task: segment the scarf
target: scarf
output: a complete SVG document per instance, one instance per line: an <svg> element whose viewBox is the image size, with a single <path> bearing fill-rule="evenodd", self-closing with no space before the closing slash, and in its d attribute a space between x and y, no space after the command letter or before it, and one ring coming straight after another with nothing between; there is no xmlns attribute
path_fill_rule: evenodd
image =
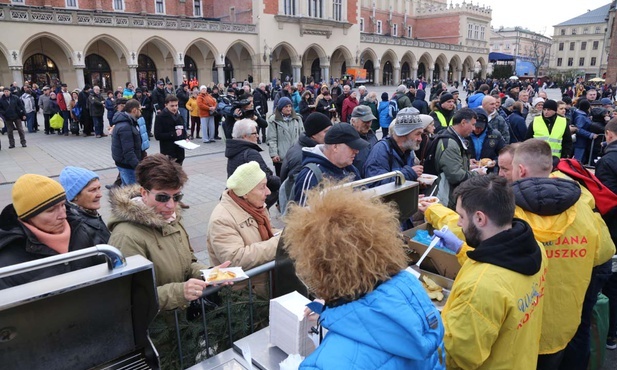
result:
<svg viewBox="0 0 617 370"><path fill-rule="evenodd" d="M270 222L269 217L266 211L266 207L264 206L257 208L252 205L244 199L238 196L230 189L228 193L234 202L250 215L250 216L254 218L258 225L258 230L262 241L268 240L274 236Z"/></svg>
<svg viewBox="0 0 617 370"><path fill-rule="evenodd" d="M20 221L26 228L32 232L38 241L52 249L60 254L69 252L69 243L71 234L71 230L67 220L65 218L64 223L64 231L59 234L51 234L43 231L28 223Z"/></svg>

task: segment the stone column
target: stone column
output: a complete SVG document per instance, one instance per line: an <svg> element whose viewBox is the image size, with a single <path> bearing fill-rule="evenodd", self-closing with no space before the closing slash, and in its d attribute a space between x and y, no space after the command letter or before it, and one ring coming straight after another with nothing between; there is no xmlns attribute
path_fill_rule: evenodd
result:
<svg viewBox="0 0 617 370"><path fill-rule="evenodd" d="M12 75L12 82L16 82L18 87L22 87L24 83L23 78L23 70L22 66L11 66L10 68ZM82 77L83 79L83 74Z"/></svg>
<svg viewBox="0 0 617 370"><path fill-rule="evenodd" d="M411 74L414 81L417 79L417 71L418 71L417 67L415 67L417 68L411 67Z"/></svg>
<svg viewBox="0 0 617 370"><path fill-rule="evenodd" d="M462 70L461 68L457 68L457 81L460 83L462 79Z"/></svg>
<svg viewBox="0 0 617 370"><path fill-rule="evenodd" d="M77 86L79 89L83 89L85 85L84 71L84 67L82 66L76 66L74 67L76 76Z"/></svg>
<svg viewBox="0 0 617 370"><path fill-rule="evenodd" d="M434 72L434 68L429 68L428 71L429 71L428 76L426 76L427 78L427 82L432 83L433 81Z"/></svg>
<svg viewBox="0 0 617 370"><path fill-rule="evenodd" d="M301 65L292 65L292 69L293 71L292 75L293 79L293 82L296 83L301 81ZM284 80L285 76L282 76L284 82Z"/></svg>
<svg viewBox="0 0 617 370"><path fill-rule="evenodd" d="M400 74L401 68L399 67L395 67L393 71L394 72L393 81L394 85L397 86L400 84Z"/></svg>
<svg viewBox="0 0 617 370"><path fill-rule="evenodd" d="M129 72L129 80L133 85L135 87L141 87L139 84L137 73L137 71L138 65L130 65L128 66Z"/></svg>
<svg viewBox="0 0 617 370"><path fill-rule="evenodd" d="M326 84L329 84L330 76L329 66L325 65L327 66L321 66L321 77L323 81L325 81Z"/></svg>
<svg viewBox="0 0 617 370"><path fill-rule="evenodd" d="M182 85L183 79L183 72L184 64L179 64L174 66L175 68L175 79L176 85L179 87L181 83Z"/></svg>
<svg viewBox="0 0 617 370"><path fill-rule="evenodd" d="M216 65L217 69L218 81L217 83L223 83L224 85L225 81L224 64L218 64Z"/></svg>
<svg viewBox="0 0 617 370"><path fill-rule="evenodd" d="M382 78L380 71L380 65L378 65L374 67L374 86L381 86L381 76Z"/></svg>
<svg viewBox="0 0 617 370"><path fill-rule="evenodd" d="M441 79L448 84L448 78L449 66L445 66L447 67L444 67L443 72L444 70L444 77Z"/></svg>

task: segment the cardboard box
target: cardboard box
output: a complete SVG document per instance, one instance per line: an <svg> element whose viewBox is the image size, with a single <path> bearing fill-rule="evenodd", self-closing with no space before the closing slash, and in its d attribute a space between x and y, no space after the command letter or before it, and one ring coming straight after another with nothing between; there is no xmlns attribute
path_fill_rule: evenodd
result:
<svg viewBox="0 0 617 370"><path fill-rule="evenodd" d="M420 268L427 271L432 272L450 279L454 280L461 267L456 256L437 249L433 248L423 262ZM428 230L432 234L433 227L427 223L425 223L414 228L402 232L403 233L408 249L408 254L414 265L426 250L427 250L428 246L410 239L416 235L417 230Z"/></svg>

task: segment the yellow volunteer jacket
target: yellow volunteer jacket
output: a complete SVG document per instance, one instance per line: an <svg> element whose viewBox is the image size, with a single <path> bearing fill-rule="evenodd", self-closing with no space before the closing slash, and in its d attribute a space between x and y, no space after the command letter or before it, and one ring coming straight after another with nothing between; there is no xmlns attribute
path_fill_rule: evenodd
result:
<svg viewBox="0 0 617 370"><path fill-rule="evenodd" d="M540 245L541 255L541 265L535 274L528 275L489 263L480 262L468 257L458 274L442 315L445 330L444 343L446 350L446 369L534 369L536 365L542 326L542 318L547 268L547 256ZM539 248L528 225L524 225L528 235L535 248ZM503 248L511 248L506 243ZM520 256L524 261L528 256ZM519 225L525 224L519 220Z"/></svg>

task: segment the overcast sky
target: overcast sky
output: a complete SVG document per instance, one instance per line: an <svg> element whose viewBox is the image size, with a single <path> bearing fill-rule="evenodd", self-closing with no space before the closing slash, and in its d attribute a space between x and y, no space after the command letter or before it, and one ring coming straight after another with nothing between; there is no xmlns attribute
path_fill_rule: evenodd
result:
<svg viewBox="0 0 617 370"><path fill-rule="evenodd" d="M493 28L497 29L501 26L508 27L520 26L547 36L552 36L554 32L552 26L583 14L589 10L593 10L610 3L610 0L561 1L548 0L473 0L472 4L486 5L492 8L492 23ZM454 1L460 3L463 1Z"/></svg>

